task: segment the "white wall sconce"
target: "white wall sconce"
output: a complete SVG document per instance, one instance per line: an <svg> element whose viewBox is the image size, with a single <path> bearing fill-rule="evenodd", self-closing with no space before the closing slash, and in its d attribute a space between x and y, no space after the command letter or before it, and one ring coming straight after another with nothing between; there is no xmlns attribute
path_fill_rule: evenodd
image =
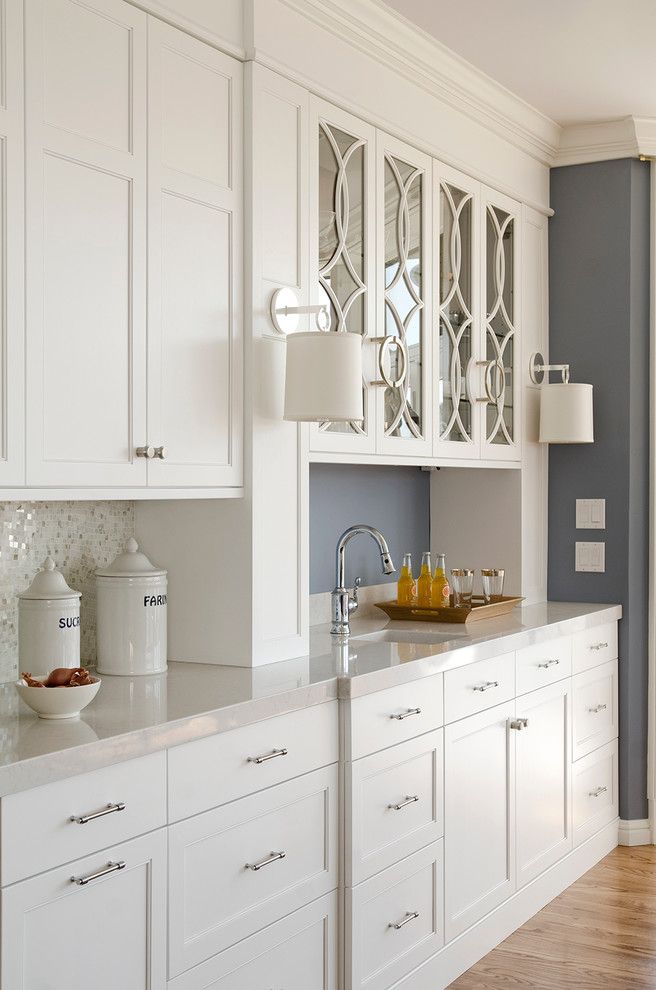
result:
<svg viewBox="0 0 656 990"><path fill-rule="evenodd" d="M593 386L589 384L571 383L569 379L570 369L568 364L556 365L547 365L539 351L531 355L529 362L529 375L532 382L540 387L540 416L539 443L594 443L593 418ZM562 382L548 383L548 374L553 371L561 373Z"/></svg>
<svg viewBox="0 0 656 990"><path fill-rule="evenodd" d="M300 306L293 289L283 288L273 294L270 305L271 318L274 326L287 339L284 420L299 422L360 422L364 420L363 399L362 335L353 333L328 331L331 322L327 305ZM300 314L316 314L317 331L297 332Z"/></svg>

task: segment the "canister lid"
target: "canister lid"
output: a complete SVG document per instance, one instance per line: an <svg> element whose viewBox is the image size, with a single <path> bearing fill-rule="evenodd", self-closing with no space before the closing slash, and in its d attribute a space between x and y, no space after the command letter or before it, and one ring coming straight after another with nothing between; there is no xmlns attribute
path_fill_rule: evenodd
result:
<svg viewBox="0 0 656 990"><path fill-rule="evenodd" d="M118 555L112 563L103 569L96 571L96 577L114 577L165 576L167 572L151 563L147 556L139 550L138 542L133 538L129 538L125 551Z"/></svg>
<svg viewBox="0 0 656 990"><path fill-rule="evenodd" d="M29 587L19 595L19 599L40 600L54 600L76 598L81 598L81 593L70 588L63 575L56 567L54 560L49 555L44 562L43 567L36 575Z"/></svg>

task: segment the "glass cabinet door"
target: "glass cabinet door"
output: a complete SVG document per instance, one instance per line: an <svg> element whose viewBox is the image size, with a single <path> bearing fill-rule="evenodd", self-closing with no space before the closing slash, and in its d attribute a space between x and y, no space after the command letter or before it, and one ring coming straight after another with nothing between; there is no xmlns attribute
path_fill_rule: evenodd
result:
<svg viewBox="0 0 656 990"><path fill-rule="evenodd" d="M480 449L480 419L476 390L480 375L477 370L480 334L478 281L479 275L479 237L478 233L480 194L479 184L458 173L438 165L435 195L437 199L434 238L438 250L437 299L438 318L436 368L437 393L434 398L437 418L436 430L436 453L452 457L478 458Z"/></svg>
<svg viewBox="0 0 656 990"><path fill-rule="evenodd" d="M313 257L310 265L316 279L313 302L326 305L330 316L330 332L352 332L367 336L373 323L372 308L375 304L373 285L375 277L373 223L374 193L374 129L336 108L316 100L313 137L315 154L310 181L313 188ZM374 414L373 399L363 379L364 421L326 422L314 427L310 446L316 450L373 452L375 448Z"/></svg>
<svg viewBox="0 0 656 990"><path fill-rule="evenodd" d="M482 457L490 459L519 459L519 413L518 409L519 327L520 308L518 266L520 226L520 208L517 203L491 191L487 191L484 204L484 268L483 285L485 316L483 356L484 439Z"/></svg>
<svg viewBox="0 0 656 990"><path fill-rule="evenodd" d="M378 215L379 279L378 300L379 312L374 378L378 394L377 413L379 448L382 452L402 454L431 453L431 433L429 387L430 358L429 341L431 280L430 247L431 159L379 132Z"/></svg>

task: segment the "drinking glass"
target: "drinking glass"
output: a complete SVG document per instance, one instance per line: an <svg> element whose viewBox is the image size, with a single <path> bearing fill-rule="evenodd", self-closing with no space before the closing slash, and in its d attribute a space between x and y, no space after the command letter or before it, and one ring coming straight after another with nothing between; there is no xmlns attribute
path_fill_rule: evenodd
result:
<svg viewBox="0 0 656 990"><path fill-rule="evenodd" d="M451 585L453 593L454 603L454 607L471 609L474 577L474 571L470 569L458 568L451 569Z"/></svg>
<svg viewBox="0 0 656 990"><path fill-rule="evenodd" d="M481 570L484 600L486 604L500 601L502 597L505 573L504 569L489 568Z"/></svg>

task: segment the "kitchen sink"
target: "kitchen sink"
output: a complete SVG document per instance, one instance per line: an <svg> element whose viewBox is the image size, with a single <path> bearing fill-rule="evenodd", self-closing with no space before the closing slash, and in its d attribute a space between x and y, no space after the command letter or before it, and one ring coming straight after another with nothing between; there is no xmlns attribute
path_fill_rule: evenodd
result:
<svg viewBox="0 0 656 990"><path fill-rule="evenodd" d="M469 634L465 631L459 631L440 632L429 630L390 629L386 628L371 633L353 636L350 639L371 643L385 642L394 643L407 643L438 644L450 641L459 637L463 637Z"/></svg>

